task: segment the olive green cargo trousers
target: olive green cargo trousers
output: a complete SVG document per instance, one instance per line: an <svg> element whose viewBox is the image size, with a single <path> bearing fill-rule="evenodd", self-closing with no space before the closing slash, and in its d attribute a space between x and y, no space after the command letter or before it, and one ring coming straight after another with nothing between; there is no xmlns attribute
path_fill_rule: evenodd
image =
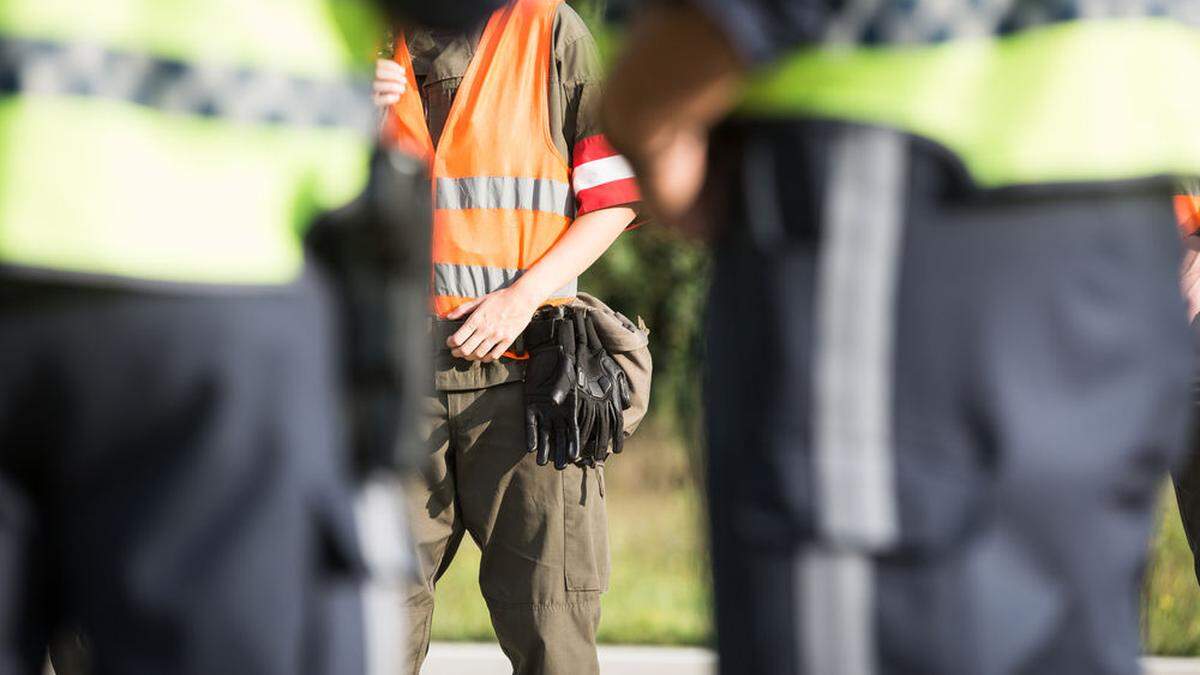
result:
<svg viewBox="0 0 1200 675"><path fill-rule="evenodd" d="M436 582L451 563L464 534L469 534L482 551L479 581L496 634L517 675L583 675L599 673L596 649L596 633L600 617L600 593L607 589L609 568L603 468L569 467L560 473L551 466L538 466L533 455L527 453L524 424L523 365L514 363L470 364L441 355L437 372L438 392L427 399L422 418L432 456L420 480L408 486L407 494L419 556L421 579L406 597L409 615L408 672L417 674L428 650Z"/></svg>

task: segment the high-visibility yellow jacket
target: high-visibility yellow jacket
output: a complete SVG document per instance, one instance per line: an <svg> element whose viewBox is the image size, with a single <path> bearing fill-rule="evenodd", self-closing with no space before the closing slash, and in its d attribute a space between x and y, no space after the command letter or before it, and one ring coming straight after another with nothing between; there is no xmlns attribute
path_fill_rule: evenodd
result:
<svg viewBox="0 0 1200 675"><path fill-rule="evenodd" d="M1153 17L1151 3L1133 3L1130 13L1117 12L1112 16L1055 21L992 34L954 35L938 42L812 43L759 73L747 90L742 114L754 118L798 118L843 120L898 129L936 142L954 152L979 187L991 188L1068 183L1116 182L1177 175L1200 176L1200 129L1195 122L1200 103L1200 89L1189 84L1200 69L1200 28L1174 15L1189 15L1186 4L1167 0ZM950 9L983 12L970 3L950 3ZM891 10L906 4L886 2L878 6ZM913 22L922 21L920 12L913 11ZM1145 16L1135 12L1145 4Z"/></svg>
<svg viewBox="0 0 1200 675"><path fill-rule="evenodd" d="M365 5L347 0L0 0L0 268L8 272L26 271L195 284L283 284L297 277L302 265L300 235L317 211L349 201L364 185L373 123L368 77L379 23Z"/></svg>

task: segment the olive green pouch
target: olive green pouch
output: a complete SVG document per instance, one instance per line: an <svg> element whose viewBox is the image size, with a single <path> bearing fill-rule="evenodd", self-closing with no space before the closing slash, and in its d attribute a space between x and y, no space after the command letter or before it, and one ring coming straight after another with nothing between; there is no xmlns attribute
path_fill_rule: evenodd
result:
<svg viewBox="0 0 1200 675"><path fill-rule="evenodd" d="M627 439L636 431L648 411L652 378L652 358L649 347L649 331L640 319L635 323L622 314L614 310L598 299L585 293L579 293L577 299L572 303L572 307L587 309L591 316L598 336L604 347L628 377L631 391L631 405L624 413L624 434Z"/></svg>

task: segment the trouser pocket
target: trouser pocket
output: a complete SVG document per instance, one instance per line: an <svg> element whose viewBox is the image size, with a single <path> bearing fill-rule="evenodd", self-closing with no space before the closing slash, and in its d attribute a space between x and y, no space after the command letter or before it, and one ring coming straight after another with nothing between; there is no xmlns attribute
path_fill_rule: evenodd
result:
<svg viewBox="0 0 1200 675"><path fill-rule="evenodd" d="M610 567L602 465L594 468L571 466L562 472L565 540L565 578L567 591L606 591L608 586Z"/></svg>

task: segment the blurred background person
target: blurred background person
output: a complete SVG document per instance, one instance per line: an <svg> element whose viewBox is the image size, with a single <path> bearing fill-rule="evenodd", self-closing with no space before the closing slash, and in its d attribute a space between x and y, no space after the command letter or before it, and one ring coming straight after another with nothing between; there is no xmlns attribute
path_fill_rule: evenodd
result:
<svg viewBox="0 0 1200 675"><path fill-rule="evenodd" d="M2 76L0 211L0 673L40 673L47 642L66 627L86 634L91 668L100 673L253 674L358 673L367 668L357 588L362 565L345 462L332 337L335 326L322 282L306 271L300 236L320 210L344 203L363 189L375 127L367 77L376 38L384 23L366 3L307 0L285 3L167 0L148 10L139 2L0 1L0 69ZM475 21L497 3L461 2L440 11L423 3L384 2L402 18L452 26Z"/></svg>
<svg viewBox="0 0 1200 675"><path fill-rule="evenodd" d="M1171 174L1200 174L1200 140L1193 121L1194 95L1178 88L1200 64L1191 3L826 3L795 0L690 0L659 3L640 20L610 86L609 135L636 167L646 199L665 220L713 239L716 259L708 329L709 480L721 668L724 673L818 674L921 673L1138 673L1138 593L1158 485L1183 448L1191 352L1176 276L1180 253L1170 209Z"/></svg>
<svg viewBox="0 0 1200 675"><path fill-rule="evenodd" d="M575 10L556 0L514 0L470 31L399 30L392 57L377 64L376 102L388 108L384 141L430 158L435 186L432 299L436 392L425 402L422 426L429 454L422 479L407 486L422 578L408 592L409 654L405 672L418 673L429 646L436 583L452 562L466 533L483 550L479 581L498 640L517 673L598 673L596 634L600 618L600 594L607 589L610 568L602 465L645 412L649 361L644 332L594 299L578 294L578 279L634 221L640 196L629 165L611 148L599 127L601 65L593 38ZM576 376L559 368L575 362L582 374L588 361L568 334L587 341L590 349L613 347L610 337L632 342L640 363L625 362L642 403L610 400L591 427L576 416L587 405L573 384L555 393L556 384ZM544 424L551 416L557 420L552 433Z"/></svg>
<svg viewBox="0 0 1200 675"><path fill-rule="evenodd" d="M1188 181L1184 193L1174 196L1175 212L1184 247L1184 258L1181 268L1181 289L1187 302L1187 314L1192 330L1193 339L1200 354L1200 326L1195 319L1200 312L1200 182ZM1200 581L1200 432L1200 415L1197 415L1193 428L1189 452L1173 476L1176 498L1186 539L1191 550L1197 577ZM1193 402L1200 405L1200 383L1193 384Z"/></svg>

